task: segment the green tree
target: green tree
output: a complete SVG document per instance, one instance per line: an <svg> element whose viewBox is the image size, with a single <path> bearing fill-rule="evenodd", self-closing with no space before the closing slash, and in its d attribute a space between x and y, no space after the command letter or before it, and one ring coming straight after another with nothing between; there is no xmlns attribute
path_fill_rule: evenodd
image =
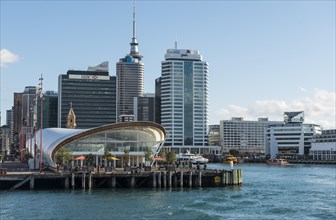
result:
<svg viewBox="0 0 336 220"><path fill-rule="evenodd" d="M85 160L87 161L89 165L93 165L94 160L94 156L90 153L91 154L87 155Z"/></svg>
<svg viewBox="0 0 336 220"><path fill-rule="evenodd" d="M169 151L165 153L166 161L168 164L172 164L172 163L176 162L176 154L174 150L173 151Z"/></svg>
<svg viewBox="0 0 336 220"><path fill-rule="evenodd" d="M153 161L153 156L152 151L148 148L145 153L145 160L151 162Z"/></svg>
<svg viewBox="0 0 336 220"><path fill-rule="evenodd" d="M239 151L235 149L231 149L229 152L230 154L236 157L240 156L240 152Z"/></svg>
<svg viewBox="0 0 336 220"><path fill-rule="evenodd" d="M72 159L71 152L69 149L62 147L61 148L61 149L57 151L56 156L56 163L61 164L65 164L69 163Z"/></svg>
<svg viewBox="0 0 336 220"><path fill-rule="evenodd" d="M161 150L160 149L158 156L162 157L160 158L165 158L166 152L167 151Z"/></svg>

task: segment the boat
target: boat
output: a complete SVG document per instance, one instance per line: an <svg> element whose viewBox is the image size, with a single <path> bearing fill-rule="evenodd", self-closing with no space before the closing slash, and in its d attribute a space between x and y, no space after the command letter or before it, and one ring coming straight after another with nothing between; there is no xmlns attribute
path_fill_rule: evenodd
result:
<svg viewBox="0 0 336 220"><path fill-rule="evenodd" d="M269 165L287 165L288 163L286 159L271 158L269 159L265 162Z"/></svg>
<svg viewBox="0 0 336 220"><path fill-rule="evenodd" d="M191 153L188 151L185 153L180 153L176 155L176 157L177 161L181 161L190 162L193 164L204 164L208 163L209 159L203 157L203 156Z"/></svg>
<svg viewBox="0 0 336 220"><path fill-rule="evenodd" d="M235 164L239 163L238 159L232 155L230 154L229 153L226 157L225 161L224 162L224 163L229 164L231 161Z"/></svg>

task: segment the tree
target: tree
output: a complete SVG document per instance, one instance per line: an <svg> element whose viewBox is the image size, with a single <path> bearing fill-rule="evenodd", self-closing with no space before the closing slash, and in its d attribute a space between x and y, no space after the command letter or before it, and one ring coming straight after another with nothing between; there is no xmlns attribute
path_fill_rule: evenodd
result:
<svg viewBox="0 0 336 220"><path fill-rule="evenodd" d="M90 164L88 165L92 165L94 161L94 157L90 152L90 154L86 156L86 161Z"/></svg>
<svg viewBox="0 0 336 220"><path fill-rule="evenodd" d="M151 163L153 160L153 156L152 151L148 148L145 153L145 161L149 161Z"/></svg>
<svg viewBox="0 0 336 220"><path fill-rule="evenodd" d="M168 164L172 164L172 163L176 162L176 154L174 150L173 151L169 151L165 153L166 161Z"/></svg>
<svg viewBox="0 0 336 220"><path fill-rule="evenodd" d="M67 148L62 147L61 149L57 151L56 156L56 163L61 164L69 163L72 160L71 151Z"/></svg>
<svg viewBox="0 0 336 220"><path fill-rule="evenodd" d="M241 154L240 153L239 151L235 149L231 149L229 152L230 154L236 157L237 157Z"/></svg>
<svg viewBox="0 0 336 220"><path fill-rule="evenodd" d="M129 153L131 152L128 150L126 150L124 151L123 160L126 161L127 165L130 166L129 161L130 157Z"/></svg>

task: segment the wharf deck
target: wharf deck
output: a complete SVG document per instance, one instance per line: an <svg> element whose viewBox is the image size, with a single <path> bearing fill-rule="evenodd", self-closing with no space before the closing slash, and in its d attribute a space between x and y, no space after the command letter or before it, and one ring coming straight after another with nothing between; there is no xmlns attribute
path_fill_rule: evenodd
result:
<svg viewBox="0 0 336 220"><path fill-rule="evenodd" d="M169 170L135 171L114 170L109 172L88 172L84 171L72 172L41 172L8 172L5 174L0 174L0 190L35 189L53 189L57 188L64 189L74 189L79 188L83 189L106 188L159 188L188 187L192 188L197 187L219 187L238 186L242 185L242 169L226 170L213 170L177 169L173 171Z"/></svg>

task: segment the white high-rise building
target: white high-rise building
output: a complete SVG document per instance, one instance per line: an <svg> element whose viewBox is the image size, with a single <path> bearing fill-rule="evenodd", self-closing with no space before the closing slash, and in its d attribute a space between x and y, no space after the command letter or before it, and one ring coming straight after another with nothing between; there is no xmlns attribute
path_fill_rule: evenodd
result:
<svg viewBox="0 0 336 220"><path fill-rule="evenodd" d="M258 118L258 121L245 120L241 117L234 117L230 120L224 120L220 121L220 136L221 146L223 147L223 151L227 152L231 150L237 150L242 153L252 154L259 153L265 153L266 143L266 130L269 125L276 124L284 124L280 121L268 121L268 118Z"/></svg>
<svg viewBox="0 0 336 220"><path fill-rule="evenodd" d="M168 49L165 55L165 61L162 61L161 86L161 124L166 130L167 134L167 138L165 142L165 146L175 150L176 153L188 151L198 153L210 153L208 149L207 136L208 108L208 63L202 60L202 56L198 50L177 49L175 45L175 49Z"/></svg>

